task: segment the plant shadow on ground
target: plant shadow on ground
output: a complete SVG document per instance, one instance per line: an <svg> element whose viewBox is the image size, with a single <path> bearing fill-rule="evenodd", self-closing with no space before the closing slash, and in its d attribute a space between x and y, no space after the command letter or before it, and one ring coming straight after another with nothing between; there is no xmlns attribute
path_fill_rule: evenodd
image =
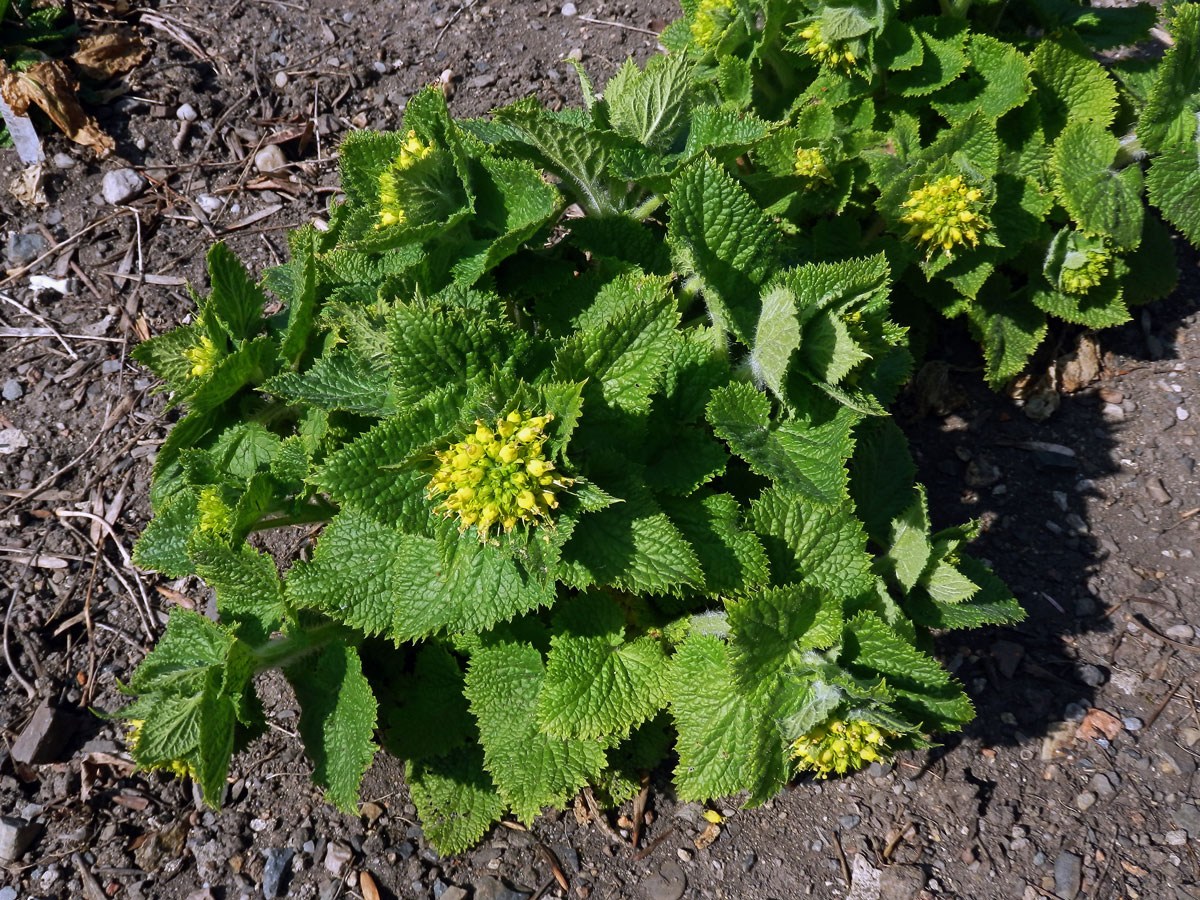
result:
<svg viewBox="0 0 1200 900"><path fill-rule="evenodd" d="M1100 378L1073 394L1061 393L1061 407L1046 421L1034 422L1007 396L991 393L980 379L978 350L964 330L928 356L949 373L951 408L926 415L910 389L892 411L909 438L918 466L918 480L927 486L934 529L973 519L982 521L983 531L971 547L1011 588L1028 615L1019 625L947 634L938 640L938 653L964 684L978 711L961 734L946 736L922 767L927 771L966 739L978 739L984 747L1021 746L1021 759L1035 759L1039 742L1064 720L1082 717L1114 670L1119 640L1104 660L1084 647L1088 635L1113 634L1126 626L1115 610L1132 597L1100 574L1130 568L1144 579L1129 550L1141 536L1138 522L1107 523L1107 528L1125 527L1125 533L1095 533L1088 515L1089 502L1112 506L1111 488L1096 483L1133 472L1119 456L1121 421L1100 393L1110 379L1140 369L1165 372L1181 358L1176 341L1185 319L1200 307L1200 276L1195 253L1180 242L1182 272L1179 285L1170 298L1133 311L1131 322L1095 335L1101 354ZM1082 330L1068 327L1057 334L1057 354L1069 352ZM1155 436L1145 436L1152 446L1171 449L1174 441L1168 434L1159 445ZM980 783L979 802L986 807L988 786ZM1046 359L1033 371L1045 372ZM1159 585L1143 584L1147 593ZM1161 473L1151 468L1148 480Z"/></svg>

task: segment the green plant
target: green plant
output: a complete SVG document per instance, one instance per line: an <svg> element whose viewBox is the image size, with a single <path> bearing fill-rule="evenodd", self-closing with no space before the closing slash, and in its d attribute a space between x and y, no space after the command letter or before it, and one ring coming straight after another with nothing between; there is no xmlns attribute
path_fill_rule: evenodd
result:
<svg viewBox="0 0 1200 900"><path fill-rule="evenodd" d="M963 690L930 654L933 631L1015 621L1023 613L999 580L964 552L972 527L932 531L903 434L883 413L911 368L904 330L890 321L886 256L805 263L804 244L757 205L738 162L773 135L767 122L720 105L680 55L622 67L599 98L584 76L585 109L551 113L529 99L497 111L490 120L452 121L438 89L413 96L399 134L352 133L339 149L345 200L332 208L327 232L305 226L289 235L291 259L256 284L222 244L209 253L211 288L192 323L143 343L136 352L187 410L159 451L151 495L155 516L135 548L138 565L177 577L196 573L215 589L219 623L179 608L126 689L135 698L119 714L139 722L131 750L141 766L187 768L212 804L220 800L231 754L264 729L253 675L280 667L300 699L300 734L329 800L351 810L377 740L407 763L407 779L429 838L445 853L469 847L507 810L525 822L590 783L613 803L635 794L640 772L672 757L678 793L694 800L741 793L760 803L800 771L840 772L962 726L973 714ZM300 561L264 553L263 531L298 526L317 540ZM284 305L264 319L265 287Z"/></svg>
<svg viewBox="0 0 1200 900"><path fill-rule="evenodd" d="M1098 329L1128 320L1130 307L1163 296L1173 288L1177 271L1170 233L1146 205L1151 204L1194 244L1200 244L1200 4L1168 4L1163 13L1174 43L1161 60L1149 53L1097 56L1098 52L1146 41L1158 11L1148 4L1105 9L1066 0L895 2L884 0L684 0L685 16L665 31L663 45L695 63L695 75L727 105L779 123L745 160L746 184L762 206L788 223L813 259L828 260L884 252L898 284L897 303L903 320L924 331L933 328L925 303L949 317L964 316L984 350L986 379L995 387L1021 371L1046 334L1048 317Z"/></svg>

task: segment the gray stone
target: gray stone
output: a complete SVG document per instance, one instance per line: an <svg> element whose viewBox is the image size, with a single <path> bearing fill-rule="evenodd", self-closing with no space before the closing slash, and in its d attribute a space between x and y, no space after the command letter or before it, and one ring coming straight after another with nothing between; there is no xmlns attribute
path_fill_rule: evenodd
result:
<svg viewBox="0 0 1200 900"><path fill-rule="evenodd" d="M1090 778L1089 787L1091 791L1100 796L1111 796L1115 791L1113 782L1105 773L1097 773Z"/></svg>
<svg viewBox="0 0 1200 900"><path fill-rule="evenodd" d="M916 900L920 895L925 885L925 877L921 869L914 866L902 865L891 865L881 870L879 883L881 900Z"/></svg>
<svg viewBox="0 0 1200 900"><path fill-rule="evenodd" d="M74 718L43 701L36 710L33 716L14 742L11 749L11 755L15 761L31 765L42 764L57 761L59 752L73 732L75 725Z"/></svg>
<svg viewBox="0 0 1200 900"><path fill-rule="evenodd" d="M1082 812L1086 811L1092 807L1097 801L1097 795L1090 791L1084 791L1077 795L1075 799L1075 806Z"/></svg>
<svg viewBox="0 0 1200 900"><path fill-rule="evenodd" d="M194 122L198 118L198 114L195 108L189 103L184 103L177 108L176 117L180 120L186 122Z"/></svg>
<svg viewBox="0 0 1200 900"><path fill-rule="evenodd" d="M467 892L463 888L455 886L451 886L442 893L440 900L466 900L467 896Z"/></svg>
<svg viewBox="0 0 1200 900"><path fill-rule="evenodd" d="M844 815L839 818L839 824L842 829L853 829L861 822L861 818L856 815Z"/></svg>
<svg viewBox="0 0 1200 900"><path fill-rule="evenodd" d="M1190 625L1184 624L1177 624L1169 627L1165 632L1167 636L1173 639L1186 642L1191 640L1194 636L1194 630Z"/></svg>
<svg viewBox="0 0 1200 900"><path fill-rule="evenodd" d="M561 14L565 17L571 17L577 15L578 10L576 4L572 2L568 2L563 5L561 9Z"/></svg>
<svg viewBox="0 0 1200 900"><path fill-rule="evenodd" d="M139 195L146 187L147 181L139 172L130 168L110 170L104 176L102 182L102 192L105 202L111 205L117 205L125 203Z"/></svg>
<svg viewBox="0 0 1200 900"><path fill-rule="evenodd" d="M1091 687L1100 687L1106 682L1107 678L1105 672L1097 666L1090 664L1086 664L1079 667L1078 672L1078 676L1083 683Z"/></svg>
<svg viewBox="0 0 1200 900"><path fill-rule="evenodd" d="M528 900L530 893L515 890L507 886L500 880L491 876L483 876L475 882L473 900ZM655 898L655 900L665 900L665 898ZM677 868L677 864L669 863ZM677 900L679 895L675 895Z"/></svg>
<svg viewBox="0 0 1200 900"><path fill-rule="evenodd" d="M0 818L0 863L8 863L15 862L21 858L40 830L40 825L20 818L4 816Z"/></svg>
<svg viewBox="0 0 1200 900"><path fill-rule="evenodd" d="M122 368L122 364L121 360L118 359L114 360L104 360L101 364L101 370L102 374L110 375L119 373Z"/></svg>
<svg viewBox="0 0 1200 900"><path fill-rule="evenodd" d="M53 154L52 160L53 164L56 168L65 170L72 168L76 165L76 160L68 154L61 152Z"/></svg>
<svg viewBox="0 0 1200 900"><path fill-rule="evenodd" d="M1167 831L1164 836L1166 844L1173 846L1181 846L1187 843L1188 837L1188 833L1180 829Z"/></svg>
<svg viewBox="0 0 1200 900"><path fill-rule="evenodd" d="M287 160L281 148L277 145L269 145L259 150L255 155L254 162L255 168L261 172L272 172L287 166Z"/></svg>
<svg viewBox="0 0 1200 900"><path fill-rule="evenodd" d="M997 640L992 645L991 651L1001 675L1006 678L1012 678L1015 674L1024 654L1024 649L1021 645L1011 641L1003 640Z"/></svg>
<svg viewBox="0 0 1200 900"><path fill-rule="evenodd" d="M680 900L687 887L687 878L679 864L673 861L667 861L662 864L657 873L652 874L641 883L641 891L640 896L646 900Z"/></svg>
<svg viewBox="0 0 1200 900"><path fill-rule="evenodd" d="M263 852L266 859L261 883L263 895L268 900L272 900L279 895L279 891L282 880L285 878L295 852L292 848L273 847Z"/></svg>
<svg viewBox="0 0 1200 900"><path fill-rule="evenodd" d="M6 263L13 268L23 266L31 262L43 253L49 248L49 243L43 235L35 233L31 234L16 232L9 232L8 239L5 250Z"/></svg>
<svg viewBox="0 0 1200 900"><path fill-rule="evenodd" d="M1063 900L1074 900L1079 894L1082 884L1082 860L1080 856L1068 851L1061 851L1054 863L1054 892Z"/></svg>
<svg viewBox="0 0 1200 900"><path fill-rule="evenodd" d="M334 841L329 844L325 855L324 866L334 876L340 877L345 867L353 859L353 852L349 846L340 842Z"/></svg>
<svg viewBox="0 0 1200 900"><path fill-rule="evenodd" d="M1132 716L1122 718L1123 727L1130 732L1135 732L1140 730L1144 727L1144 723L1140 718Z"/></svg>
<svg viewBox="0 0 1200 900"><path fill-rule="evenodd" d="M21 383L15 379L9 379L4 382L2 390L2 395L5 400L12 401L18 400L22 397L24 392Z"/></svg>

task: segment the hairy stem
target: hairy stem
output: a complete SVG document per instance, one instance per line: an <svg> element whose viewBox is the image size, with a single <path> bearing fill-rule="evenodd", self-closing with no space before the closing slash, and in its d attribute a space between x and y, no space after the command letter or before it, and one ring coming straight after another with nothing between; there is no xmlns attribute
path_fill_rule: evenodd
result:
<svg viewBox="0 0 1200 900"><path fill-rule="evenodd" d="M336 638L350 635L352 631L338 623L326 623L282 637L273 639L254 649L255 671L259 672L273 668L283 668L318 650Z"/></svg>

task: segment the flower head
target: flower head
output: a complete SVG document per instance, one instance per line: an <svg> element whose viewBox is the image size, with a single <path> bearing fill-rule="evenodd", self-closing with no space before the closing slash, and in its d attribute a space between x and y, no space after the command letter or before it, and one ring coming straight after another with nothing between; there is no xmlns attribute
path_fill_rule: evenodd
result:
<svg viewBox="0 0 1200 900"><path fill-rule="evenodd" d="M926 245L928 257L939 247L947 256L957 244L977 245L979 231L990 227L983 217L983 190L968 186L961 175L944 175L912 191L902 205L906 211L899 220L911 227L906 237Z"/></svg>
<svg viewBox="0 0 1200 900"><path fill-rule="evenodd" d="M824 778L835 772L840 775L880 759L889 752L886 743L890 733L872 723L859 720L849 721L834 719L795 740L792 746L792 757L796 762L797 770L811 770L820 778Z"/></svg>
<svg viewBox="0 0 1200 900"><path fill-rule="evenodd" d="M182 759L170 759L146 764L139 760L139 765L148 770L166 770L179 777L191 776L195 781L197 776L191 764ZM145 720L129 720L125 741L136 759L138 745Z"/></svg>
<svg viewBox="0 0 1200 900"><path fill-rule="evenodd" d="M544 453L545 437L542 430L554 417L549 414L534 417L528 412L515 410L497 420L495 427L476 419L474 432L435 455L440 463L427 488L429 499L441 498L434 510L448 517L458 517L461 532L475 525L481 540L486 540L493 526L509 533L520 521L530 525L549 522L550 511L558 506L557 493L572 482L556 476L554 466Z"/></svg>
<svg viewBox="0 0 1200 900"><path fill-rule="evenodd" d="M796 174L810 179L809 188L817 181L831 181L831 175L820 148L807 148L801 147L796 149L796 157L794 165L794 170Z"/></svg>
<svg viewBox="0 0 1200 900"><path fill-rule="evenodd" d="M823 65L848 69L853 68L856 62L856 56L845 41L828 41L823 37L820 24L814 21L799 32L799 37L805 41L803 52Z"/></svg>
<svg viewBox="0 0 1200 900"><path fill-rule="evenodd" d="M219 489L215 487L206 487L200 491L197 501L197 508L199 516L199 525L201 530L214 533L229 533L233 527L233 518L232 511L226 503Z"/></svg>
<svg viewBox="0 0 1200 900"><path fill-rule="evenodd" d="M700 4L690 29L694 41L704 49L712 49L720 40L734 19L735 11L735 0L701 0Z"/></svg>
<svg viewBox="0 0 1200 900"><path fill-rule="evenodd" d="M188 377L198 377L208 374L214 367L220 354L214 342L207 336L201 336L199 344L184 350L183 355L192 365Z"/></svg>
<svg viewBox="0 0 1200 900"><path fill-rule="evenodd" d="M1073 294L1082 295L1098 285L1109 272L1111 257L1106 248L1076 251L1068 256L1059 276L1059 286L1062 291ZM1073 267L1067 267L1073 263Z"/></svg>
<svg viewBox="0 0 1200 900"><path fill-rule="evenodd" d="M433 144L423 144L414 131L410 130L403 141L398 156L379 176L380 192L380 209L378 227L402 224L406 221L406 214L399 200L398 176L426 157L434 150Z"/></svg>

